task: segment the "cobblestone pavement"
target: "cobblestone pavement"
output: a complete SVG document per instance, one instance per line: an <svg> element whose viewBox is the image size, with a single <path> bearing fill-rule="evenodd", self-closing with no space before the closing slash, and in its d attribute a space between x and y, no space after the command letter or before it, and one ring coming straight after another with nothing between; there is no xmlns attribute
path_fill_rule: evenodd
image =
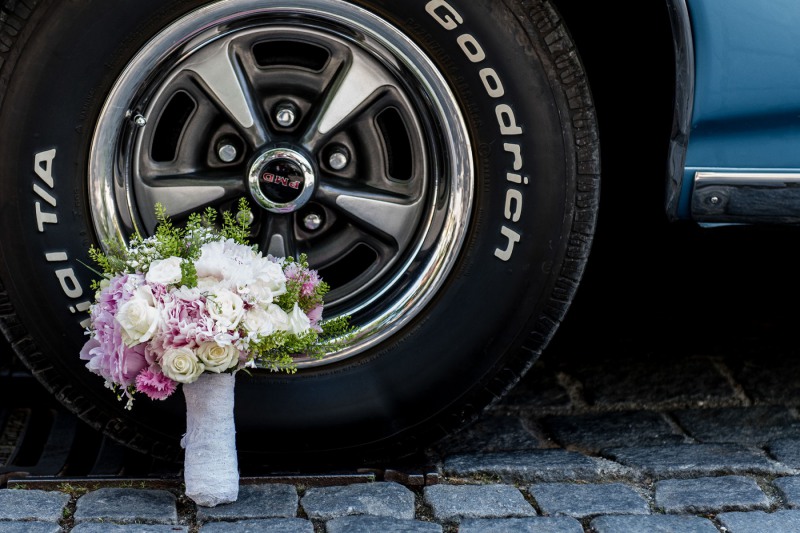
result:
<svg viewBox="0 0 800 533"><path fill-rule="evenodd" d="M0 531L77 532L137 531L238 532L576 532L616 533L635 532L800 532L800 355L785 347L789 340L770 323L734 336L728 331L725 343L695 341L693 351L677 350L671 341L643 350L635 335L628 346L617 342L617 352L594 358L582 353L584 342L558 341L511 394L465 431L437 445L427 456L438 471L438 483L426 485L383 481L317 487L283 483L243 484L238 503L214 508L197 508L173 487L61 487L63 491L0 489Z"/></svg>
<svg viewBox="0 0 800 533"><path fill-rule="evenodd" d="M518 386L474 424L431 449L425 458L439 475L402 480L314 486L286 482L242 485L238 503L214 508L197 508L174 487L106 483L97 487L63 485L54 490L8 488L0 490L0 531L86 532L403 532L702 533L800 533L800 350L795 346L798 316L794 303L799 290L785 277L764 275L766 271L734 269L722 272L695 268L696 284L687 288L705 296L686 303L668 282L643 297L633 282L616 286L619 276L580 293L571 313L546 353ZM595 302L615 301L626 306L606 309ZM741 281L752 273L758 283Z"/></svg>

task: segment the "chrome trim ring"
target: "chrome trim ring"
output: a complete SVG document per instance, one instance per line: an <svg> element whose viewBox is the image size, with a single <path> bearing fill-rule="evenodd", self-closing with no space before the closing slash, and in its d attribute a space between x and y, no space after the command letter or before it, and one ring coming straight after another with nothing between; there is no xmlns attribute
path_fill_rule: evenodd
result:
<svg viewBox="0 0 800 533"><path fill-rule="evenodd" d="M418 316L442 287L457 260L467 232L474 196L473 154L464 119L454 94L430 58L406 35L385 20L357 6L338 0L223 0L191 12L156 34L133 58L112 86L97 123L89 157L88 190L96 233L100 242L152 231L153 219L145 211L156 200L162 200L173 217L209 204L220 206L251 188L246 155L230 162L207 159L220 151L202 137L220 116L227 126L214 133L239 143L225 146L228 154L251 153L253 158L276 142L287 143L312 159L318 171L312 196L292 214L257 213L262 250L307 243L311 266L323 265L364 245L375 253L375 264L330 293L325 316L351 315L357 328L353 344L320 360L299 360L300 369L344 360L385 341ZM268 57L263 66L247 54L263 43L288 42L325 51L328 59L310 67L304 63L285 68ZM347 146L350 160L344 171L325 167L327 145L352 141L348 128L358 128L371 141L364 146ZM175 139L174 153L155 154L153 150L163 122L180 115L187 125ZM387 171L386 142L407 143L407 176L398 180ZM294 129L274 125L270 105L290 97L297 102L297 120L282 121ZM321 221L321 234L312 234L293 223L292 215ZM288 78L303 89L275 96L270 91ZM374 125L384 116L373 110L383 102L393 111L381 129ZM319 84L319 100L302 98L315 87ZM176 112L169 107L176 98L186 104ZM326 223L335 237L324 241ZM398 123L406 136L391 134ZM304 213L310 205L320 209L319 213ZM356 120L373 112L368 121ZM270 79L273 70L282 76Z"/></svg>

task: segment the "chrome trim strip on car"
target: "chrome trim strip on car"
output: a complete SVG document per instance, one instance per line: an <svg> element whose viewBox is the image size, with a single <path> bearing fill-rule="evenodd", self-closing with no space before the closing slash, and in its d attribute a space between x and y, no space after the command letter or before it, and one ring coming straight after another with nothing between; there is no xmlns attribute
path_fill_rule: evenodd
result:
<svg viewBox="0 0 800 533"><path fill-rule="evenodd" d="M694 176L694 186L691 205L692 218L698 222L751 224L756 223L800 223L800 172L752 171L697 171Z"/></svg>
<svg viewBox="0 0 800 533"><path fill-rule="evenodd" d="M673 116L673 124L670 138L667 173L666 194L666 213L671 220L677 219L681 192L684 179L684 170L688 145L695 88L695 70L694 47L689 9L686 0L667 0L669 14L673 35L675 67L675 94Z"/></svg>

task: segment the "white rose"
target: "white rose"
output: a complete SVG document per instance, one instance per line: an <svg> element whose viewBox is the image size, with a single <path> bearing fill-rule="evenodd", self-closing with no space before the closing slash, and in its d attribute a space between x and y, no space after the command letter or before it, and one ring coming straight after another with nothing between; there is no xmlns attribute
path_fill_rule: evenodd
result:
<svg viewBox="0 0 800 533"><path fill-rule="evenodd" d="M129 347L150 340L156 332L161 322L161 315L155 304L155 300L150 287L145 285L137 288L133 297L122 305L118 310L115 317L122 329L122 339Z"/></svg>
<svg viewBox="0 0 800 533"><path fill-rule="evenodd" d="M310 321L307 315L300 309L299 305L295 302L293 310L289 315L289 326L288 330L289 332L299 336L307 332L310 328Z"/></svg>
<svg viewBox="0 0 800 533"><path fill-rule="evenodd" d="M275 326L269 313L264 308L256 306L246 312L243 319L242 324L248 333L263 336L271 335L275 330Z"/></svg>
<svg viewBox="0 0 800 533"><path fill-rule="evenodd" d="M206 368L191 349L187 347L171 348L166 350L161 358L160 362L162 373L169 378L180 383L191 383L195 381Z"/></svg>
<svg viewBox="0 0 800 533"><path fill-rule="evenodd" d="M239 352L233 345L220 345L214 342L206 342L200 344L197 349L197 357L203 364L206 370L211 372L220 373L237 365L239 361Z"/></svg>
<svg viewBox="0 0 800 533"><path fill-rule="evenodd" d="M180 282L182 278L181 264L182 259L174 256L163 260L157 260L152 262L145 277L146 281L150 283L156 283L164 285L176 284Z"/></svg>
<svg viewBox="0 0 800 533"><path fill-rule="evenodd" d="M233 329L237 327L245 312L244 303L242 299L238 295L231 291L226 289L219 289L207 296L207 308L209 316L216 322L217 326L223 329Z"/></svg>
<svg viewBox="0 0 800 533"><path fill-rule="evenodd" d="M246 283L238 282L236 288L236 292L242 296L246 300L250 303L263 306L273 302L273 294L269 287L258 281L254 280Z"/></svg>
<svg viewBox="0 0 800 533"><path fill-rule="evenodd" d="M289 328L289 315L285 312L276 304L271 304L266 307L266 312L276 331L287 331Z"/></svg>

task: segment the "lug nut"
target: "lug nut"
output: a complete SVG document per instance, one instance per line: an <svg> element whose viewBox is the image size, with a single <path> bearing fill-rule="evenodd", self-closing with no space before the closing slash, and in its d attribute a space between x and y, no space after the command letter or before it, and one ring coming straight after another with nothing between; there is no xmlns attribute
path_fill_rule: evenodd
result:
<svg viewBox="0 0 800 533"><path fill-rule="evenodd" d="M254 220L254 214L250 211L239 211L236 215L237 222L244 225L251 225Z"/></svg>
<svg viewBox="0 0 800 533"><path fill-rule="evenodd" d="M134 124L138 127L144 127L147 123L147 119L142 114L138 113L134 115L133 120Z"/></svg>
<svg viewBox="0 0 800 533"><path fill-rule="evenodd" d="M292 103L284 103L283 104L279 104L276 110L275 119L278 124L283 127L289 127L293 125L297 117L297 109Z"/></svg>
<svg viewBox="0 0 800 533"><path fill-rule="evenodd" d="M344 169L349 163L349 156L346 150L342 149L336 149L330 154L328 162L329 166L334 170L339 171Z"/></svg>
<svg viewBox="0 0 800 533"><path fill-rule="evenodd" d="M323 222L322 218L319 214L315 213L310 213L304 217L303 222L306 229L310 231L314 231L320 228Z"/></svg>
<svg viewBox="0 0 800 533"><path fill-rule="evenodd" d="M228 142L223 142L218 145L217 151L217 155L220 160L225 163L230 163L236 160L238 156L238 152L235 146Z"/></svg>

